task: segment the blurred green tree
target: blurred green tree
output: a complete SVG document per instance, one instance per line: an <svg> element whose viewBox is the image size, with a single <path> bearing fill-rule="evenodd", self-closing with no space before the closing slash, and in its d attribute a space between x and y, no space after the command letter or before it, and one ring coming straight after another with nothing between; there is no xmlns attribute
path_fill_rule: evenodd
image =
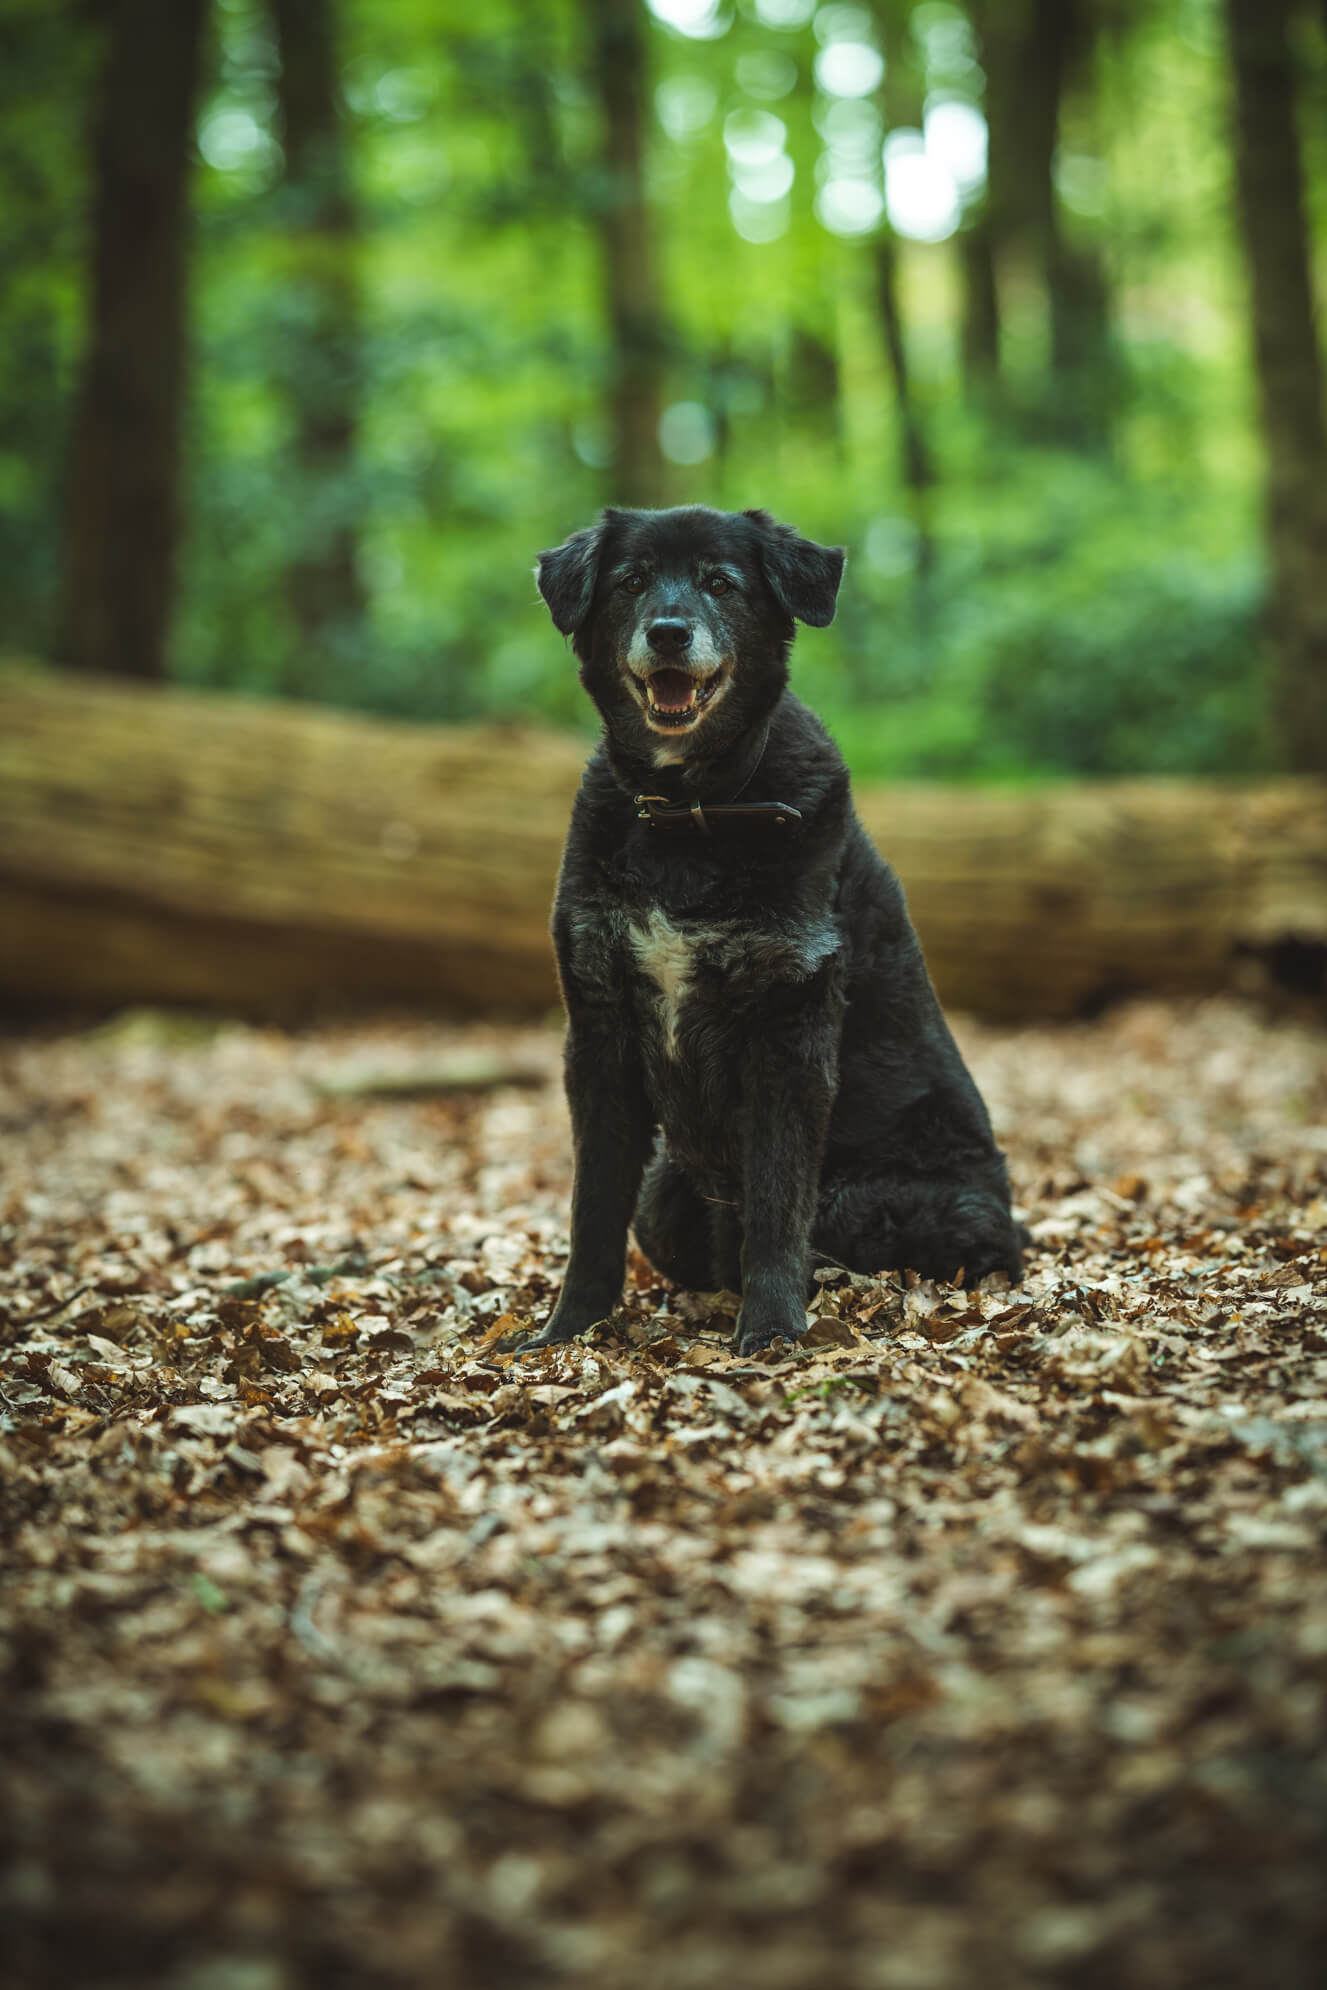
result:
<svg viewBox="0 0 1327 1990"><path fill-rule="evenodd" d="M284 336L275 349L275 376L291 416L297 506L288 526L287 589L296 637L282 688L308 694L325 679L328 650L356 655L364 643L365 594L358 570L358 517L363 490L354 473L361 371L355 216L343 127L335 0L270 0L279 56L277 92L284 171L274 209L285 252L279 265Z"/></svg>
<svg viewBox="0 0 1327 1990"><path fill-rule="evenodd" d="M1293 0L1226 0L1233 75L1235 157L1239 212L1250 277L1253 343L1266 459L1266 529L1273 584L1271 619L1278 660L1275 705L1288 765L1327 774L1327 433L1297 112L1296 65L1292 48Z"/></svg>
<svg viewBox="0 0 1327 1990"><path fill-rule="evenodd" d="M1048 314L1048 359L1053 391L1036 397L1037 426L1049 419L1053 432L1072 442L1102 444L1107 436L1112 359L1108 281L1100 253L1089 235L1074 236L1068 227L1056 181L1064 99L1071 87L1089 93L1097 22L1090 0L973 0L973 18L979 24L989 133L989 193L978 241L989 241L996 277L993 297L984 255L974 249L969 260L968 342L973 376L992 373L998 364L999 285L1016 282L1021 272L1033 270L1044 289Z"/></svg>
<svg viewBox="0 0 1327 1990"><path fill-rule="evenodd" d="M80 667L149 678L164 675L179 533L179 477L188 335L189 181L206 0L91 0L102 49L94 112L89 318L76 402L70 470L63 654Z"/></svg>
<svg viewBox="0 0 1327 1990"><path fill-rule="evenodd" d="M1318 357L1307 307L1327 220L1327 9L1306 3L1254 10L1290 34L1294 89L1258 93L1282 152L1255 144L1249 235L1259 359L1250 367L1231 168L1229 0L503 0L214 0L199 53L200 0L154 14L151 0L96 0L58 10L0 0L0 639L111 666L445 719L491 712L583 719L575 676L549 638L529 577L530 556L609 500L763 504L852 552L837 623L798 645L798 681L831 717L863 772L983 775L1323 764L1310 718L1321 667L1320 417L1308 382ZM165 58L192 17L195 52L167 88ZM96 93L97 157L76 151L74 125ZM1299 176L1300 221L1283 193L1286 144ZM189 99L201 61L206 81L191 152ZM152 238L133 216L138 184L151 192ZM185 491L171 489L182 420ZM178 541L178 610L166 613Z"/></svg>
<svg viewBox="0 0 1327 1990"><path fill-rule="evenodd" d="M611 341L607 395L614 487L619 502L648 507L666 502L665 466L659 439L668 328L654 245L655 222L644 184L649 81L645 15L638 0L582 0L587 39L587 67L600 111L602 131L592 209L599 243L606 314Z"/></svg>
<svg viewBox="0 0 1327 1990"><path fill-rule="evenodd" d="M929 491L936 478L936 467L914 386L900 298L898 241L886 216L873 244L875 291L888 365L896 401L901 475L917 534L917 575L924 582L933 567L933 531ZM906 57L909 8L877 0L873 10L883 54L882 110L885 133L924 124L921 82Z"/></svg>
<svg viewBox="0 0 1327 1990"><path fill-rule="evenodd" d="M56 9L34 9L27 0L0 0L0 576L0 638L35 652L50 648L62 557L69 400L64 364L78 309L73 276L78 260L78 191L86 162L80 142L93 40Z"/></svg>

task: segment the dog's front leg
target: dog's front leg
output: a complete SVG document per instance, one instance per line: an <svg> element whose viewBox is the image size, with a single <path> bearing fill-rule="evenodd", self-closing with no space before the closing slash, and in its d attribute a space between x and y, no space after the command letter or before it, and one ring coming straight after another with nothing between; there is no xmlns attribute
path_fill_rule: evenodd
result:
<svg viewBox="0 0 1327 1990"><path fill-rule="evenodd" d="M817 1204L822 1157L836 1088L842 1003L836 987L820 987L777 1026L756 1036L743 1059L743 1151L744 1179L742 1269L743 1302L733 1345L739 1354L750 1355L781 1336L792 1340L805 1332L811 1231Z"/></svg>
<svg viewBox="0 0 1327 1990"><path fill-rule="evenodd" d="M570 1256L562 1291L546 1326L521 1351L567 1342L609 1315L620 1299L624 1280L627 1233L653 1137L654 1123L635 1042L624 1035L620 1013L577 1004L572 1013L565 1055L565 1079L573 1129L574 1165Z"/></svg>

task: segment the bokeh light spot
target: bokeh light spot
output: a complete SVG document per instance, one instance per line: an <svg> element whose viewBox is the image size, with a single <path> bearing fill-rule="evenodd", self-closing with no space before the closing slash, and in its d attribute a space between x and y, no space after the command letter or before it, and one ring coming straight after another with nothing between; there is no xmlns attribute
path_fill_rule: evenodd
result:
<svg viewBox="0 0 1327 1990"><path fill-rule="evenodd" d="M1070 152L1057 154L1054 167L1054 179L1059 196L1072 211L1089 218L1098 218L1106 212L1108 188L1108 171L1103 161L1090 155Z"/></svg>
<svg viewBox="0 0 1327 1990"><path fill-rule="evenodd" d="M214 111L203 120L198 133L198 147L205 161L218 171L229 172L267 164L276 150L273 140L249 111L239 107L224 107Z"/></svg>
<svg viewBox="0 0 1327 1990"><path fill-rule="evenodd" d="M790 31L804 26L815 11L815 0L753 0L753 9L755 16L763 25L777 30Z"/></svg>
<svg viewBox="0 0 1327 1990"><path fill-rule="evenodd" d="M792 161L783 153L757 166L747 167L734 163L732 170L733 183L746 199L759 204L782 200L790 193L795 177L795 169Z"/></svg>
<svg viewBox="0 0 1327 1990"><path fill-rule="evenodd" d="M868 564L883 577L894 579L905 577L915 571L919 552L919 535L916 525L909 519L897 515L879 514L870 521L862 540L862 552Z"/></svg>
<svg viewBox="0 0 1327 1990"><path fill-rule="evenodd" d="M731 160L740 166L754 168L769 164L782 153L788 131L783 121L770 112L752 109L740 109L730 113L724 121L724 142Z"/></svg>
<svg viewBox="0 0 1327 1990"><path fill-rule="evenodd" d="M787 199L761 200L751 198L736 186L729 194L729 212L735 231L747 242L758 245L768 244L779 239L787 232L791 217L791 205Z"/></svg>
<svg viewBox="0 0 1327 1990"><path fill-rule="evenodd" d="M595 469L604 469L612 462L614 453L611 438L601 419L584 419L574 426L571 438L573 450L578 459L588 467Z"/></svg>
<svg viewBox="0 0 1327 1990"><path fill-rule="evenodd" d="M712 39L726 32L729 22L720 15L718 0L647 0L650 11L662 24L689 38L700 39Z"/></svg>
<svg viewBox="0 0 1327 1990"><path fill-rule="evenodd" d="M850 98L866 96L879 87L885 72L884 58L879 51L866 42L832 42L820 51L816 58L814 72L817 85L829 95Z"/></svg>
<svg viewBox="0 0 1327 1990"><path fill-rule="evenodd" d="M924 122L925 154L949 170L962 196L967 197L979 191L987 177L988 131L985 117L973 104L957 100L941 100L927 105Z"/></svg>
<svg viewBox="0 0 1327 1990"><path fill-rule="evenodd" d="M746 52L738 56L735 67L736 79L740 88L750 97L767 102L777 101L788 95L797 85L798 66L794 58L781 51L766 49Z"/></svg>
<svg viewBox="0 0 1327 1990"><path fill-rule="evenodd" d="M704 461L714 453L715 429L711 413L702 403L685 401L672 404L664 410L659 422L658 435L660 449L669 460L680 465L691 466Z"/></svg>
<svg viewBox="0 0 1327 1990"><path fill-rule="evenodd" d="M826 147L820 166L820 178L875 179L881 144L882 120L875 104L863 99L834 99L821 105L812 116Z"/></svg>
<svg viewBox="0 0 1327 1990"><path fill-rule="evenodd" d="M391 121L401 123L411 122L424 116L436 96L435 80L423 69L404 67L389 70L378 79L373 94L374 107Z"/></svg>
<svg viewBox="0 0 1327 1990"><path fill-rule="evenodd" d="M978 70L975 42L971 23L961 9L945 0L924 0L914 11L911 25L914 39L920 49L929 85L971 87Z"/></svg>
<svg viewBox="0 0 1327 1990"><path fill-rule="evenodd" d="M885 144L885 198L890 224L899 235L932 244L946 239L958 229L962 210L958 187L950 169L926 150L921 133L900 131L890 135ZM915 142L905 146L897 141L907 138Z"/></svg>
<svg viewBox="0 0 1327 1990"><path fill-rule="evenodd" d="M872 13L867 7L854 4L842 4L840 0L833 0L833 4L821 5L815 14L814 25L815 36L822 46L835 42L868 42L872 40L874 25Z"/></svg>
<svg viewBox="0 0 1327 1990"><path fill-rule="evenodd" d="M717 103L717 92L714 85L704 78L692 75L681 75L660 81L654 93L655 111L661 125L670 138L680 141L692 136L705 128L713 117Z"/></svg>
<svg viewBox="0 0 1327 1990"><path fill-rule="evenodd" d="M866 234L876 227L884 210L884 199L878 187L871 180L835 177L828 180L821 188L816 201L816 214L826 229L841 236L850 237Z"/></svg>

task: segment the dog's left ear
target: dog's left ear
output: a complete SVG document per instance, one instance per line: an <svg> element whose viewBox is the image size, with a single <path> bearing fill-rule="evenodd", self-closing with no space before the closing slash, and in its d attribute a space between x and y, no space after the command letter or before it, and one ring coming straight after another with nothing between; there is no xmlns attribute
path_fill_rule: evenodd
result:
<svg viewBox="0 0 1327 1990"><path fill-rule="evenodd" d="M592 602L598 570L602 523L573 533L560 547L540 553L535 571L536 583L557 629L564 635L576 635L587 616Z"/></svg>
<svg viewBox="0 0 1327 1990"><path fill-rule="evenodd" d="M843 548L827 547L799 536L792 528L777 523L767 512L750 509L744 514L759 527L762 562L767 583L786 613L813 627L829 626L834 617L837 594L844 569L845 555Z"/></svg>

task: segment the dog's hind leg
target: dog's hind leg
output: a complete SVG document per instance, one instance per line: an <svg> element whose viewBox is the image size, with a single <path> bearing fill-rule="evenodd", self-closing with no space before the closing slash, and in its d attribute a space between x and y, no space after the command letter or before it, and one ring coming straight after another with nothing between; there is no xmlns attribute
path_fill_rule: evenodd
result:
<svg viewBox="0 0 1327 1990"><path fill-rule="evenodd" d="M1014 1222L1004 1197L994 1185L887 1176L823 1189L813 1236L813 1256L867 1275L885 1269L911 1269L923 1277L951 1279L962 1269L969 1287L990 1272L1001 1270L1017 1284L1022 1278L1021 1247L1026 1234Z"/></svg>
<svg viewBox="0 0 1327 1990"><path fill-rule="evenodd" d="M722 1226L718 1219L732 1212L717 1207L703 1198L677 1164L662 1148L650 1163L643 1182L633 1222L637 1243L656 1270L681 1288L705 1291L722 1289L730 1266L718 1260L732 1257L732 1276L741 1276L736 1269L738 1244L727 1251L715 1249L721 1238Z"/></svg>

